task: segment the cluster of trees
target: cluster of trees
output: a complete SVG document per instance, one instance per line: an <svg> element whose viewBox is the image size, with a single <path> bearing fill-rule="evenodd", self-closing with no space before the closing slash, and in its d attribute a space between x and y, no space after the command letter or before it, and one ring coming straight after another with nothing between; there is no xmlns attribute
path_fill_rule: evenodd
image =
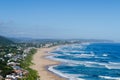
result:
<svg viewBox="0 0 120 80"><path fill-rule="evenodd" d="M11 73L13 70L11 67L6 65L6 63L0 60L0 67L1 73L0 71L1 76L5 77L6 75Z"/></svg>

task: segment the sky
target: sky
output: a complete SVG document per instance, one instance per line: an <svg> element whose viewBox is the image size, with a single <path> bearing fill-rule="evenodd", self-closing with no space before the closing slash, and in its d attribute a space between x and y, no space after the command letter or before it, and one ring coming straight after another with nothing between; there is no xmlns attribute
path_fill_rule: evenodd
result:
<svg viewBox="0 0 120 80"><path fill-rule="evenodd" d="M0 35L6 36L9 37L20 37L39 38L51 38L68 39L72 38L81 39L105 39L116 40L120 40L119 33L120 35L120 0L0 0Z"/></svg>

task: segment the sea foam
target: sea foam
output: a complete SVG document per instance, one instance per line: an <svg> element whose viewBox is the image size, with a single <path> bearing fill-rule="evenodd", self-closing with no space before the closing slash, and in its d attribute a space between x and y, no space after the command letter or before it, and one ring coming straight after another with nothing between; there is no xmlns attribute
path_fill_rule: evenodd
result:
<svg viewBox="0 0 120 80"><path fill-rule="evenodd" d="M69 45L67 46L61 47L56 50L52 53L50 54L54 54L52 56L48 56L47 58L58 61L62 62L63 67L66 66L73 68L76 67L74 68L79 68L79 67L83 68L82 70L84 71L83 69L87 70L86 69L92 70L92 68L94 73L94 70L94 69L98 69L105 70L105 74L106 73L108 72L106 71L113 70L111 71L110 72L111 73L106 76L101 76L98 77L99 74L100 75L102 75L103 71L100 71L100 74L99 73L99 71L97 76L98 78L102 79L103 80L120 80L119 76L118 76L119 72L116 72L119 68L120 70L120 62L113 60L113 56L111 56L112 51L110 54L109 52L111 51L103 52L106 51L104 47L103 48L98 45L98 47L95 45L94 47L95 49L90 48L90 49L86 46L90 45L90 47L92 46L88 43L84 43L82 44ZM84 73L82 73L87 75L89 76L82 75L82 76L77 74L80 72L78 70L78 73L74 74L72 74L72 69L69 74L69 70L68 73L60 71L55 69L54 67L57 67L57 65L55 66L51 66L50 65L49 70L61 76L62 77L69 78L71 80L85 80L81 78L83 78L87 78L92 77L90 76L95 74L93 73L91 71L91 74ZM94 79L96 76L92 76ZM114 72L116 73L112 72L112 71L116 71ZM101 50L102 48L104 50ZM95 71L96 73L97 71L97 70ZM82 77L80 78L79 78L80 76ZM107 49L109 46L108 44L108 46ZM113 76L115 77L110 77ZM101 49L99 49L100 47ZM76 70L78 69L74 69ZM116 77L117 75L118 77Z"/></svg>
<svg viewBox="0 0 120 80"><path fill-rule="evenodd" d="M85 76L83 75L82 75L78 74L80 75L71 74L63 73L59 71L54 69L54 67L58 66L56 65L52 66L49 66L48 70L60 76L61 77L66 78L70 80L85 80L81 78L77 78L80 76Z"/></svg>
<svg viewBox="0 0 120 80"><path fill-rule="evenodd" d="M106 76L98 76L101 78L109 80L120 80L120 77L116 77Z"/></svg>

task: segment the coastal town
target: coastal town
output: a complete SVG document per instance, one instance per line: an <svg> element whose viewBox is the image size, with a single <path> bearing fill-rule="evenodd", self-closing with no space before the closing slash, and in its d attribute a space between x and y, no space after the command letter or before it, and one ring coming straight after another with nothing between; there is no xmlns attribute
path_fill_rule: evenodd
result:
<svg viewBox="0 0 120 80"><path fill-rule="evenodd" d="M17 43L5 45L0 45L0 64L1 62L0 67L0 80L39 80L40 78L40 76L38 76L37 71L34 70L29 67L34 64L31 62L32 58L32 56L35 52L36 54L36 49L39 48L47 48L58 45L67 44L71 44L77 42L73 40L74 41L67 41L63 40L65 41L44 41L41 43Z"/></svg>
<svg viewBox="0 0 120 80"><path fill-rule="evenodd" d="M11 45L7 46L0 46L0 64L1 62L0 67L1 70L0 71L1 76L0 74L0 80L16 80L24 78L29 74L29 71L24 68L22 64L23 61L24 63L24 61L27 57L27 56L31 54L31 50L32 52L35 48L33 47L23 48L19 46L14 45Z"/></svg>

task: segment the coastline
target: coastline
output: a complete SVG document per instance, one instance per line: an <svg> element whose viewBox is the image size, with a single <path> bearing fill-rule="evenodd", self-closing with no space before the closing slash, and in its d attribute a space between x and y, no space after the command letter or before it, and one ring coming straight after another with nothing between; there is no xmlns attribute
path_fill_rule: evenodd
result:
<svg viewBox="0 0 120 80"><path fill-rule="evenodd" d="M53 46L55 47L45 48L41 48L37 49L37 51L33 56L33 60L31 61L35 64L31 66L31 68L37 71L39 76L40 76L40 80L67 80L65 78L61 77L58 75L48 70L48 66L55 65L61 64L60 63L60 62L52 60L45 58L47 56L52 55L47 52L50 52L59 47L60 46Z"/></svg>

